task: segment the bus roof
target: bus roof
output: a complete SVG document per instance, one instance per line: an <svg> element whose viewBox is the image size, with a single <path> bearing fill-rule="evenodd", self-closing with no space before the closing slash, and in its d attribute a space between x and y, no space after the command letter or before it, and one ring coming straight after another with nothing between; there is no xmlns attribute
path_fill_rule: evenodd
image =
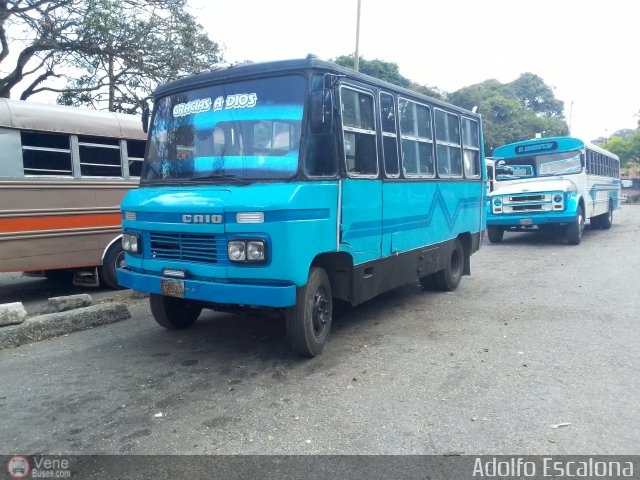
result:
<svg viewBox="0 0 640 480"><path fill-rule="evenodd" d="M86 108L47 104L0 98L0 127L61 133L145 140L146 136L142 129L142 123L138 116L113 112L98 111Z"/></svg>
<svg viewBox="0 0 640 480"><path fill-rule="evenodd" d="M414 91L341 66L334 63L322 60L313 55L309 55L305 58L266 62L229 65L173 81L159 86L153 94L156 99L170 94L214 84L222 83L231 80L247 79L269 75L298 72L311 69L348 77L375 87L403 94L409 97L427 99L432 104L461 112L468 116L479 118L480 115L471 111L419 93Z"/></svg>
<svg viewBox="0 0 640 480"><path fill-rule="evenodd" d="M602 148L574 137L558 137L538 138L516 142L498 147L492 152L492 158L512 158L539 153L549 153L557 151L562 151L580 150L586 147L594 151L612 158L619 159L616 155Z"/></svg>

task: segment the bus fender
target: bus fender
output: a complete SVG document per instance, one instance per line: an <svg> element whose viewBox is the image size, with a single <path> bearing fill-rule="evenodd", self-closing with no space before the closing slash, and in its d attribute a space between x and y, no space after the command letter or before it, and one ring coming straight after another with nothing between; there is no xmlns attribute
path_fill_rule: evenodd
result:
<svg viewBox="0 0 640 480"><path fill-rule="evenodd" d="M583 211L584 213L585 209L584 201L581 195L575 192L573 193L569 193L567 198L566 213L573 213L577 215L579 206L582 205Z"/></svg>
<svg viewBox="0 0 640 480"><path fill-rule="evenodd" d="M104 249L102 254L100 264L103 265L107 253L111 247L113 245L117 242L121 242L122 236L122 234L120 234L114 238Z"/></svg>

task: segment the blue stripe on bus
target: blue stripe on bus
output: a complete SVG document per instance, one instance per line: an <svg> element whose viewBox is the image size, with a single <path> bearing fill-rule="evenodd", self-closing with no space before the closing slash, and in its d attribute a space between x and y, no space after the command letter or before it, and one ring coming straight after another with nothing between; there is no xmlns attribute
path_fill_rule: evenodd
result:
<svg viewBox="0 0 640 480"><path fill-rule="evenodd" d="M483 203L476 197L459 198L455 210L451 214L439 188L437 188L428 211L425 215L417 215L393 218L379 222L375 221L361 222L357 222L353 223L343 237L346 240L368 236L372 235L376 235L379 231L381 223L384 234L430 227L432 223L436 210L438 206L444 216L449 231L452 231L459 215L463 209L476 208Z"/></svg>

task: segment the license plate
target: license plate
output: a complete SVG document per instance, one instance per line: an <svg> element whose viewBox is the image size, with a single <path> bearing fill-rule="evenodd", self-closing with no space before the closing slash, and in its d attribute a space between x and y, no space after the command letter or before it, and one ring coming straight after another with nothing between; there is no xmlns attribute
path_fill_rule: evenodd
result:
<svg viewBox="0 0 640 480"><path fill-rule="evenodd" d="M533 225L533 220L531 219L520 219L520 225Z"/></svg>
<svg viewBox="0 0 640 480"><path fill-rule="evenodd" d="M161 279L161 294L167 296L180 298L184 298L184 281L175 279Z"/></svg>

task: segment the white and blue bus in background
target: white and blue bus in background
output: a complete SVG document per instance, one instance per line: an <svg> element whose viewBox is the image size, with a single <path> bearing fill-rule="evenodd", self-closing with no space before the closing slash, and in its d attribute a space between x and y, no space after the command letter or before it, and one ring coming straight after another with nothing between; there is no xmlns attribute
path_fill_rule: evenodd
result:
<svg viewBox="0 0 640 480"><path fill-rule="evenodd" d="M215 70L160 86L156 91L140 188L129 193L122 203L123 232L126 266L117 273L121 285L150 293L150 308L157 322L168 329L186 328L195 322L203 308L231 312L276 308L283 313L291 349L305 356L318 355L325 344L332 320L334 298L357 305L381 293L413 281L441 290L455 290L463 275L470 275L470 257L479 247L484 227L485 173L480 115L310 56L305 59L241 65Z"/></svg>
<svg viewBox="0 0 640 480"><path fill-rule="evenodd" d="M562 227L569 244L575 245L580 244L586 220L595 228L609 229L612 224L614 210L620 207L621 198L620 167L619 158L610 152L573 137L554 137L513 143L496 148L493 153L496 181L491 195L487 221L487 232L491 242L501 242L505 231L541 230Z"/></svg>

